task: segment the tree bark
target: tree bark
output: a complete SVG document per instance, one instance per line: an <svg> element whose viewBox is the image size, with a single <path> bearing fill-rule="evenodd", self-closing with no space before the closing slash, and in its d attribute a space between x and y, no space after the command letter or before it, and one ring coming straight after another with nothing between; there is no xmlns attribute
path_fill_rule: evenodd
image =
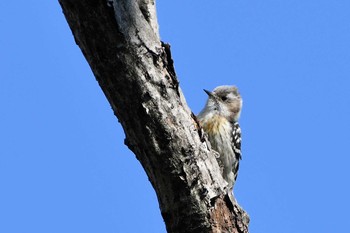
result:
<svg viewBox="0 0 350 233"><path fill-rule="evenodd" d="M134 153L144 168L152 185L156 191L162 215L169 233L204 232L248 232L249 217L225 191L227 184L223 179L218 165L215 158L215 152L210 150L210 146L202 132L194 115L188 107L179 85L174 68L169 45L165 44L160 41L154 0L59 0L64 14L73 33L76 42L82 51L113 110L122 125L126 136L125 143Z"/></svg>

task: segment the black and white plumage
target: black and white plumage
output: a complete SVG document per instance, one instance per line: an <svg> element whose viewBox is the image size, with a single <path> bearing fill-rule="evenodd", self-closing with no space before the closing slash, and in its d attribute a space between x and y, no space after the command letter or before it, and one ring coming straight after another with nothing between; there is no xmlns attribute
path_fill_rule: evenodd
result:
<svg viewBox="0 0 350 233"><path fill-rule="evenodd" d="M233 171L235 175L235 176L234 180L236 181L238 175L239 165L239 160L243 159L242 158L241 153L241 130L240 126L238 122L234 122L233 124L232 137L232 147L235 155L236 161L235 165L234 163Z"/></svg>
<svg viewBox="0 0 350 233"><path fill-rule="evenodd" d="M209 140L212 148L220 154L217 160L222 170L223 177L228 183L229 188L232 189L238 175L239 161L241 158L241 130L238 121L241 112L242 104L242 99L236 87L234 86L219 86L211 92L206 90L205 91L208 95L208 99L204 108L199 114L198 117L199 121Z"/></svg>

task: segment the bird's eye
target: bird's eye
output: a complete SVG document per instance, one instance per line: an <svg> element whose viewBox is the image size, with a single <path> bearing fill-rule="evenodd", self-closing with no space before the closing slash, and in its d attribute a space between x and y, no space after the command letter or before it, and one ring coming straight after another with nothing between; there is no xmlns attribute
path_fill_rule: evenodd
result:
<svg viewBox="0 0 350 233"><path fill-rule="evenodd" d="M226 101L227 99L227 97L226 96L222 96L221 99L222 101Z"/></svg>

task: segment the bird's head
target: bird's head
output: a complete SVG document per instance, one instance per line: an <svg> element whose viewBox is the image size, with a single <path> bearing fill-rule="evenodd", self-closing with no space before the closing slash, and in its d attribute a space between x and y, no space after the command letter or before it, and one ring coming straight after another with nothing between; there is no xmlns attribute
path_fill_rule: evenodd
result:
<svg viewBox="0 0 350 233"><path fill-rule="evenodd" d="M220 115L226 118L230 121L238 121L238 120L240 116L242 105L242 99L238 91L237 87L233 86L217 86L212 92L207 90L203 90L208 94L208 100L206 106L207 109L213 111L217 112Z"/></svg>

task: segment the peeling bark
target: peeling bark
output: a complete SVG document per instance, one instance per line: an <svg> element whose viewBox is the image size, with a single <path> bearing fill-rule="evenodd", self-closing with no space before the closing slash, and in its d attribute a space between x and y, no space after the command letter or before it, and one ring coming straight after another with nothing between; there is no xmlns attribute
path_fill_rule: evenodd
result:
<svg viewBox="0 0 350 233"><path fill-rule="evenodd" d="M144 168L156 192L168 233L204 232L248 232L249 217L239 206L235 200L225 193L227 183L223 179L213 151L211 151L194 115L190 111L180 88L171 57L170 46L160 41L154 0L59 0L65 16L74 36L76 42L82 51L113 110L122 125L126 136L125 143L134 153Z"/></svg>

